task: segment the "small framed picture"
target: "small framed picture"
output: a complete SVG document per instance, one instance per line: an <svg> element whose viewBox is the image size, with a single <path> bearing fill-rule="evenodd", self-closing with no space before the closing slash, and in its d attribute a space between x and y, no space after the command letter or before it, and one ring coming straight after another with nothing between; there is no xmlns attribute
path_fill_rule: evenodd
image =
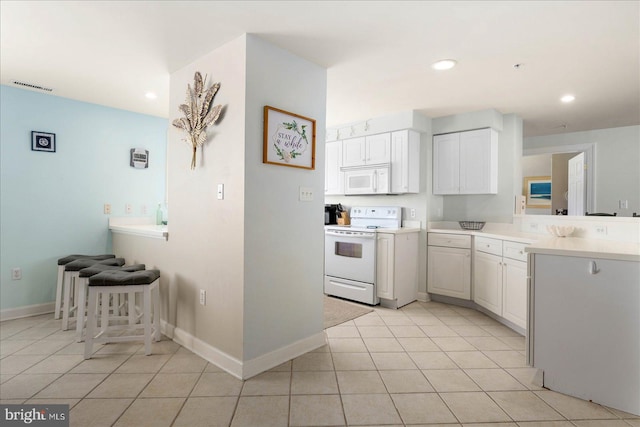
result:
<svg viewBox="0 0 640 427"><path fill-rule="evenodd" d="M315 169L316 120L269 106L264 106L264 134L263 163L307 169Z"/></svg>
<svg viewBox="0 0 640 427"><path fill-rule="evenodd" d="M55 134L46 132L32 131L31 134L31 148L33 151L56 152L56 147Z"/></svg>
<svg viewBox="0 0 640 427"><path fill-rule="evenodd" d="M531 208L546 208L551 206L551 176L531 176L524 178L524 190L526 198L526 207Z"/></svg>

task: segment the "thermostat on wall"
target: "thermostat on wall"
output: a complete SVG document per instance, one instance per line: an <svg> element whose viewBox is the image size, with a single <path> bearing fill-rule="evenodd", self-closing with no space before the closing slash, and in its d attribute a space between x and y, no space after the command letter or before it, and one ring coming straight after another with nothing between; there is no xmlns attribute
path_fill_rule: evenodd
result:
<svg viewBox="0 0 640 427"><path fill-rule="evenodd" d="M148 168L149 151L141 148L132 148L130 151L130 166L136 168Z"/></svg>

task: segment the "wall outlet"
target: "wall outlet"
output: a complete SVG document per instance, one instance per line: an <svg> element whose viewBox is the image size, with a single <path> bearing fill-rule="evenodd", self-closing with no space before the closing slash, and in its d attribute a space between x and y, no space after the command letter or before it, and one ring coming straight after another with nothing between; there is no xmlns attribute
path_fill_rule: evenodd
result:
<svg viewBox="0 0 640 427"><path fill-rule="evenodd" d="M416 210L412 208L410 211L410 218L412 218L412 219L416 217Z"/></svg>
<svg viewBox="0 0 640 427"><path fill-rule="evenodd" d="M604 225L598 225L596 226L595 227L595 231L596 235L601 236L606 236L607 234L607 227Z"/></svg>
<svg viewBox="0 0 640 427"><path fill-rule="evenodd" d="M537 223L530 223L529 225L529 229L532 231L538 231L539 227L539 224Z"/></svg>
<svg viewBox="0 0 640 427"><path fill-rule="evenodd" d="M200 291L199 299L200 305L206 306L206 290L202 289Z"/></svg>
<svg viewBox="0 0 640 427"><path fill-rule="evenodd" d="M299 201L313 201L314 197L313 188L307 187L299 187Z"/></svg>
<svg viewBox="0 0 640 427"><path fill-rule="evenodd" d="M628 209L628 200L619 200L619 208L622 209Z"/></svg>
<svg viewBox="0 0 640 427"><path fill-rule="evenodd" d="M107 203L105 203L103 209L104 214L111 214L112 209L111 208L111 204Z"/></svg>
<svg viewBox="0 0 640 427"><path fill-rule="evenodd" d="M127 203L125 206L125 213L127 214L131 214L132 212L132 205Z"/></svg>
<svg viewBox="0 0 640 427"><path fill-rule="evenodd" d="M148 211L147 205L142 205L141 209L141 213L144 215L145 215L149 212Z"/></svg>
<svg viewBox="0 0 640 427"><path fill-rule="evenodd" d="M224 184L220 183L221 184L217 184L217 199L219 200L223 200L224 198Z"/></svg>
<svg viewBox="0 0 640 427"><path fill-rule="evenodd" d="M12 280L21 280L22 276L22 273L21 268L17 267L11 269L11 276Z"/></svg>

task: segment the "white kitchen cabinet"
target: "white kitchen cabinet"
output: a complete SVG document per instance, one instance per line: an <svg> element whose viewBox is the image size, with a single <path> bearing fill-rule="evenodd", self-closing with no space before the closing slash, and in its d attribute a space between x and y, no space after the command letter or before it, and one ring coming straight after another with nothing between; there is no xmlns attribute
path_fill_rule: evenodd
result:
<svg viewBox="0 0 640 427"><path fill-rule="evenodd" d="M371 165L386 164L390 163L391 159L391 133L385 133L381 134L343 140L343 156L342 167L346 168L351 167L355 167Z"/></svg>
<svg viewBox="0 0 640 427"><path fill-rule="evenodd" d="M341 169L342 163L342 141L334 141L332 142L327 142L325 146L325 151L326 155L325 160L325 195L340 195L344 194L344 173Z"/></svg>
<svg viewBox="0 0 640 427"><path fill-rule="evenodd" d="M399 194L404 193L419 193L420 177L420 133L409 130L404 130L391 133L391 193Z"/></svg>
<svg viewBox="0 0 640 427"><path fill-rule="evenodd" d="M470 300L471 296L471 236L442 233L428 233L428 280L427 289L429 293Z"/></svg>
<svg viewBox="0 0 640 427"><path fill-rule="evenodd" d="M526 255L524 251L526 244L517 242L505 241L498 239L476 236L474 242L474 302L520 327L526 329L526 309L527 299L526 295L527 279L527 272Z"/></svg>
<svg viewBox="0 0 640 427"><path fill-rule="evenodd" d="M377 295L385 307L398 308L417 300L418 276L418 231L414 232L396 234L377 232L377 248L376 281Z"/></svg>
<svg viewBox="0 0 640 427"><path fill-rule="evenodd" d="M531 317L529 358L535 368L543 370L544 386L552 390L634 414L640 415L640 287L638 282L640 262L615 259L596 259L587 257L554 255L534 253L532 257L531 271L530 301Z"/></svg>
<svg viewBox="0 0 640 427"><path fill-rule="evenodd" d="M503 284L502 315L503 317L526 330L527 316L527 255L525 252L526 245L522 243L509 241L504 240L503 243Z"/></svg>
<svg viewBox="0 0 640 427"><path fill-rule="evenodd" d="M498 184L498 135L495 130L488 128L476 130L438 135L433 136L433 193L439 195L464 194L497 194Z"/></svg>
<svg viewBox="0 0 640 427"><path fill-rule="evenodd" d="M502 274L502 257L478 251L477 248L474 257L474 302L484 307L497 315L502 316L502 288L503 283Z"/></svg>

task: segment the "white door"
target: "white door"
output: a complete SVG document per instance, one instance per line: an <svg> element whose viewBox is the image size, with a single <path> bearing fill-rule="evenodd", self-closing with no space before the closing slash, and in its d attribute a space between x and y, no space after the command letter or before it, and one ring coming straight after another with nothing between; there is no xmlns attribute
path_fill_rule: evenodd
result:
<svg viewBox="0 0 640 427"><path fill-rule="evenodd" d="M335 194L340 195L344 194L344 174L341 170L342 152L342 141L336 141L332 142L327 142L325 148L326 153L325 164L325 195L331 195Z"/></svg>
<svg viewBox="0 0 640 427"><path fill-rule="evenodd" d="M385 134L374 135L366 137L366 159L365 163L373 165L378 164L389 163L391 160L391 133L383 133Z"/></svg>
<svg viewBox="0 0 640 427"><path fill-rule="evenodd" d="M480 130L460 132L460 146L459 150L460 160L460 194L497 194L497 136L496 132L490 129L478 129Z"/></svg>
<svg viewBox="0 0 640 427"><path fill-rule="evenodd" d="M585 214L585 153L580 153L569 160L568 173L568 215L574 215L581 216Z"/></svg>
<svg viewBox="0 0 640 427"><path fill-rule="evenodd" d="M502 258L498 256L476 251L474 263L474 302L501 316L502 316Z"/></svg>
<svg viewBox="0 0 640 427"><path fill-rule="evenodd" d="M428 246L428 292L453 297L470 300L471 281L470 277L471 263L469 249L464 249L445 247Z"/></svg>

